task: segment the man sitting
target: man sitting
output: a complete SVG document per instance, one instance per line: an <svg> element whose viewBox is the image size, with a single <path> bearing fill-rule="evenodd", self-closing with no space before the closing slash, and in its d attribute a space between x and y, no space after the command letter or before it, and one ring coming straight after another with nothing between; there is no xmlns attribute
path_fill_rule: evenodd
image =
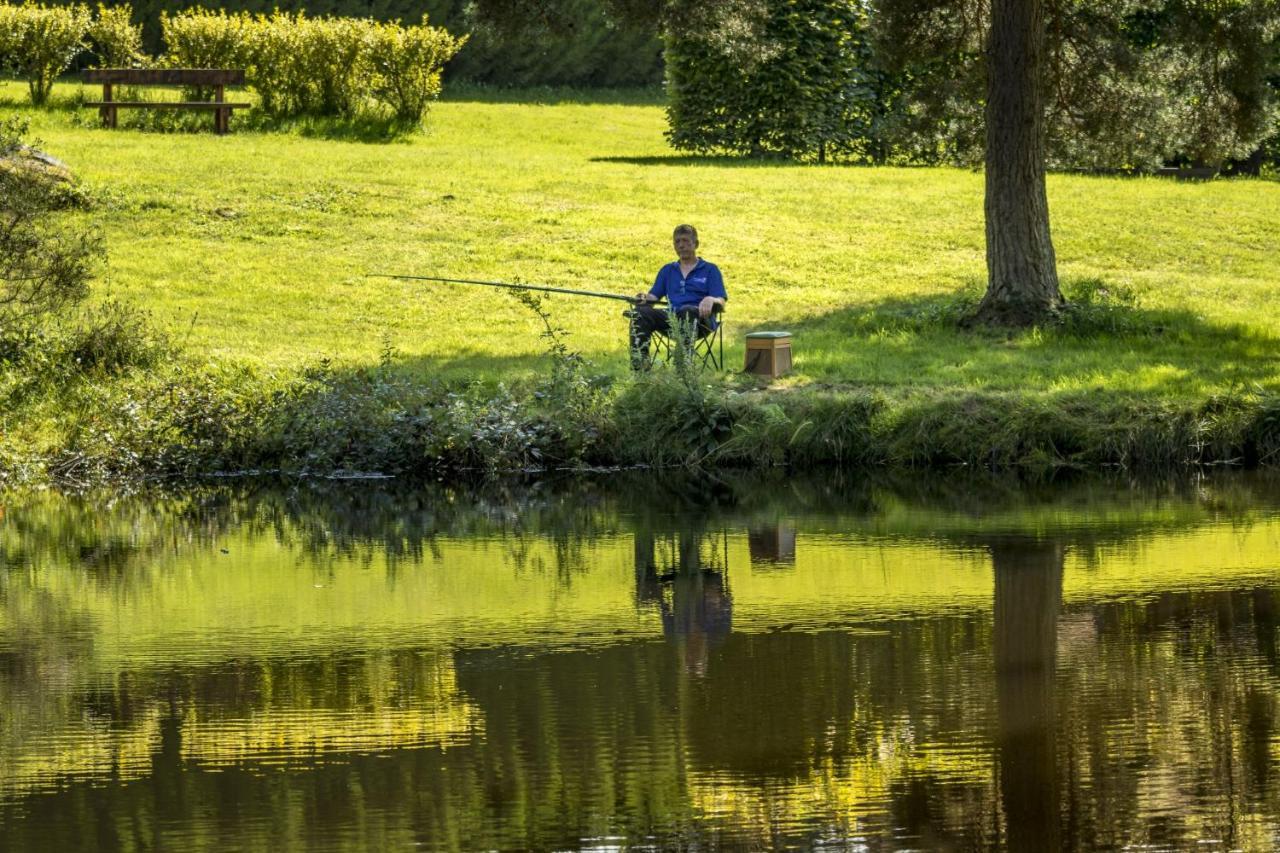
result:
<svg viewBox="0 0 1280 853"><path fill-rule="evenodd" d="M649 364L649 341L655 332L670 334L673 321L676 326L679 346L691 346L695 335L699 340L715 330L717 323L715 311L726 303L727 297L721 272L715 265L700 258L696 252L698 241L696 229L692 225L682 224L673 229L673 243L678 259L662 266L649 292L636 294L638 304L631 313L630 344L632 369L642 369ZM660 310L648 304L666 298L670 310Z"/></svg>

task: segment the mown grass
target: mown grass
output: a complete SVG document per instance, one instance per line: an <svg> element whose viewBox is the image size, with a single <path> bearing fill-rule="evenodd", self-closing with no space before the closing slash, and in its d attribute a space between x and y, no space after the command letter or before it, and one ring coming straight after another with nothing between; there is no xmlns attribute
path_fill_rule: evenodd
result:
<svg viewBox="0 0 1280 853"><path fill-rule="evenodd" d="M275 127L246 115L231 136L98 129L95 112L75 105L98 92L71 82L58 85L50 110L26 109L23 83L0 83L0 116L25 112L45 148L71 165L89 187L111 259L94 295L143 306L188 354L279 388L322 361L355 373L389 360L408 379L523 385L548 372L539 319L502 291L372 278L367 273L391 272L516 281L627 293L648 287L657 268L671 257L669 231L679 221L699 226L703 255L723 268L729 286L728 362L741 365L743 333L761 328L793 331L796 372L775 385L780 415L710 414L713 442L747 461L760 443L840 448L840 459L1016 463L1059 454L1086 464L1206 454L1143 445L1166 440L1144 433L1136 456L1113 432L1024 440L1049 418L1088 421L1136 410L1153 425L1203 417L1223 400L1270 400L1280 388L1275 302L1280 293L1280 183L1246 179L1183 184L1165 179L1052 175L1049 194L1060 273L1076 308L1062 325L1011 334L963 330L957 322L980 296L984 272L981 174L956 169L824 167L679 155L666 147L662 106L651 92L608 93L595 102L581 92L456 90L434 107L423 133L316 120ZM620 378L626 374L622 304L553 295L544 304L595 370ZM851 407L812 416L830 394L848 394ZM903 435L926 429L936 446L902 446ZM995 455L984 453L984 439L1021 435ZM1005 420L999 428L965 413L974 408ZM622 390L641 417L645 393ZM789 453L792 458L831 456L820 450ZM729 377L728 388L750 388L750 381Z"/></svg>
<svg viewBox="0 0 1280 853"><path fill-rule="evenodd" d="M701 228L703 255L720 264L731 287L730 360L739 361L742 332L785 327L795 332L796 382L858 383L876 386L1068 391L1100 388L1196 397L1254 381L1273 387L1280 365L1276 359L1280 184L1250 180L1179 183L1157 178L1050 177L1050 201L1061 274L1069 291L1086 285L1128 289L1135 297L1123 334L1080 336L1049 331L998 339L954 330L946 303L958 293L976 295L984 275L981 174L958 170L796 166L680 156L665 146L660 105L588 104L550 91L542 103L447 99L433 108L426 131L382 145L275 132L171 134L97 130L93 110L54 109L33 114L33 132L97 191L112 261L100 291L143 304L198 351L289 369L323 356L370 364L388 339L413 368L442 375L512 377L538 370L536 319L498 291L364 278L374 270L503 280L629 292L643 288L669 256L669 228L686 220ZM552 310L586 356L620 371L625 326L613 304L557 296ZM23 111L21 83L0 86L0 113ZM61 83L53 97L66 105L82 87Z"/></svg>

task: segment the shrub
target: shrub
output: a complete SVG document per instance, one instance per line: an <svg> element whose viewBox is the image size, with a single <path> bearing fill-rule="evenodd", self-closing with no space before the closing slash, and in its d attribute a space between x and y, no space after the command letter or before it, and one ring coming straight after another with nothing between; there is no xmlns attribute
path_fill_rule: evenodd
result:
<svg viewBox="0 0 1280 853"><path fill-rule="evenodd" d="M80 5L46 7L41 5L28 4L21 7L10 7L0 20L0 24L8 29L8 36L0 36L0 46L9 57L9 65L28 80L31 101L35 105L43 105L47 100L55 80L88 45L86 39L92 19L87 7Z"/></svg>
<svg viewBox="0 0 1280 853"><path fill-rule="evenodd" d="M368 92L366 88L371 66L370 43L376 25L368 20L344 18L300 19L303 50L300 60L305 63L315 93L311 111L323 115L351 116L356 114Z"/></svg>
<svg viewBox="0 0 1280 853"><path fill-rule="evenodd" d="M100 241L95 232L81 229L56 217L55 212L66 205L67 188L40 171L23 167L17 155L26 150L21 139L26 130L26 122L15 118L0 125L0 209L4 213L5 226L0 232L0 325L14 324L56 311L85 297L93 268L103 254Z"/></svg>
<svg viewBox="0 0 1280 853"><path fill-rule="evenodd" d="M223 9L215 12L196 7L175 15L162 14L161 19L166 51L160 62L166 67L185 68L244 68L248 66L250 40L247 32L253 20L244 14L228 15ZM187 92L191 98L205 100L212 98L212 92L198 89Z"/></svg>
<svg viewBox="0 0 1280 853"><path fill-rule="evenodd" d="M299 16L286 12L277 11L269 17L257 16L246 28L248 64L247 79L260 96L262 109L271 116L284 116L301 114L309 108L311 71L301 60L304 55Z"/></svg>
<svg viewBox="0 0 1280 853"><path fill-rule="evenodd" d="M142 48L142 26L132 24L132 9L129 5L108 7L99 3L94 20L90 24L88 35L97 58L99 67L116 68L145 66L147 59Z"/></svg>
<svg viewBox="0 0 1280 853"><path fill-rule="evenodd" d="M168 49L163 64L172 67L246 67L248 84L260 94L263 111L277 117L311 114L354 117L375 99L384 102L399 120L420 122L430 100L438 96L442 66L464 43L441 29L422 26L404 27L397 22L382 24L364 18L309 18L303 13L276 12L269 17L194 10L162 17Z"/></svg>
<svg viewBox="0 0 1280 853"><path fill-rule="evenodd" d="M17 49L20 35L20 17L23 10L19 7L0 3L0 72L10 71L16 68Z"/></svg>
<svg viewBox="0 0 1280 853"><path fill-rule="evenodd" d="M465 37L455 38L442 29L427 26L425 16L421 25L404 27L397 22L378 26L370 40L375 74L373 93L379 100L388 105L398 119L415 123L422 119L430 102L440 93L443 64L454 56L466 41Z"/></svg>

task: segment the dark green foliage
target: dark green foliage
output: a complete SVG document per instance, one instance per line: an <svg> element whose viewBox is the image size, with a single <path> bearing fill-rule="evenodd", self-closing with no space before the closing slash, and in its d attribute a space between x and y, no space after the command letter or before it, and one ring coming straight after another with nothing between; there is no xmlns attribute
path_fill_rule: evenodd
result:
<svg viewBox="0 0 1280 853"><path fill-rule="evenodd" d="M274 9L291 13L304 11L310 16L370 17L380 21L419 21L426 12L432 26L443 28L456 35L471 34L469 45L450 62L445 75L452 81L468 81L500 86L558 85L581 86L638 86L658 84L662 78L661 45L653 29L631 24L609 14L602 0L564 0L563 4L530 4L518 10L494 1L471 3L460 0L428 0L418 3L401 0L222 0L215 7L224 11L270 14ZM135 22L143 24L145 49L154 56L163 52L160 23L162 13L177 13L195 5L187 0L141 0L133 4Z"/></svg>
<svg viewBox="0 0 1280 853"><path fill-rule="evenodd" d="M865 7L855 0L736 0L722 5L717 13L681 19L667 37L670 139L675 148L700 152L715 151L809 159L881 160L885 157L878 130L887 112L885 77L872 69Z"/></svg>
<svg viewBox="0 0 1280 853"><path fill-rule="evenodd" d="M448 16L432 18L437 23L453 31L471 33L471 41L448 68L449 79L469 81L497 86L531 86L620 87L657 85L663 79L662 45L654 29L631 25L610 14L606 3L596 0L564 0L557 4L524 4L521 10L506 9L503 3L478 2Z"/></svg>
<svg viewBox="0 0 1280 853"><path fill-rule="evenodd" d="M735 425L724 386L709 383L696 373L655 370L637 378L622 390L614 405L613 413L620 440L615 452L621 462L640 464L698 466L712 461L716 453L730 437Z"/></svg>
<svg viewBox="0 0 1280 853"><path fill-rule="evenodd" d="M1112 3L1049 4L1046 9L1049 40L1045 83L1049 166L1058 168L1150 169L1172 161L1217 164L1251 155L1265 139L1276 134L1277 92L1272 80L1280 67L1280 6L1272 0L1234 0L1225 4L1200 0L1123 0ZM887 131L895 154L904 159L926 162L981 163L984 142L981 104L985 69L982 47L988 24L988 5L974 0L875 0L873 19L877 59L900 74L902 110Z"/></svg>

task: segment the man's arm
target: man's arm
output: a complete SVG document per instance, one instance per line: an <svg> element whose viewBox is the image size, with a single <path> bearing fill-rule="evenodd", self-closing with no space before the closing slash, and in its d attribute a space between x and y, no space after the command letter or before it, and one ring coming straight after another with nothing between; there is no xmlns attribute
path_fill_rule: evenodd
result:
<svg viewBox="0 0 1280 853"><path fill-rule="evenodd" d="M708 272L708 295L701 300L698 306L699 316L704 319L710 316L718 307L722 309L727 301L727 295L724 285L722 276L718 268L713 265Z"/></svg>
<svg viewBox="0 0 1280 853"><path fill-rule="evenodd" d="M666 282L663 274L663 270L660 269L651 288L647 293L643 292L637 294L636 299L640 302L657 302L666 296Z"/></svg>

